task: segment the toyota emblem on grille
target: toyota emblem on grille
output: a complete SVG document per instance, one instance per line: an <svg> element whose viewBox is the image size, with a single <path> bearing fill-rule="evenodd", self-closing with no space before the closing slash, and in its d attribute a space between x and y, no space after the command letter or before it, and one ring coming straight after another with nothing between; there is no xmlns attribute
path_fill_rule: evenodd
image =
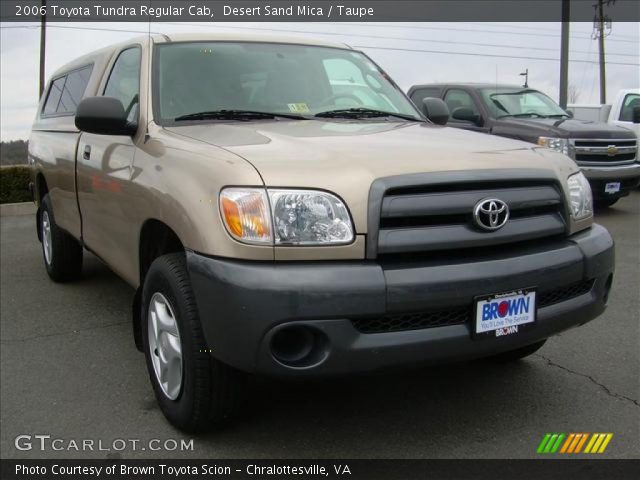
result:
<svg viewBox="0 0 640 480"><path fill-rule="evenodd" d="M509 218L509 209L506 203L501 200L492 198L493 199L484 199L477 203L473 211L473 217L475 224L483 230L494 231L503 227L507 222Z"/></svg>

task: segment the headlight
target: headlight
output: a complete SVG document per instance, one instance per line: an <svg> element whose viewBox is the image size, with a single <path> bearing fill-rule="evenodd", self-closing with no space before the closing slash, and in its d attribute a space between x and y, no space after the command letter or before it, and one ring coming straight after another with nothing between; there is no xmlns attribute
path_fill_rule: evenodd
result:
<svg viewBox="0 0 640 480"><path fill-rule="evenodd" d="M574 149L569 140L565 138L545 137L538 137L538 145L549 148L553 150L557 151L566 155L575 160L575 153Z"/></svg>
<svg viewBox="0 0 640 480"><path fill-rule="evenodd" d="M318 191L298 190L268 190L272 207L275 240L275 244L308 245L341 244L351 243L354 238L354 231L347 208L342 201L332 194Z"/></svg>
<svg viewBox="0 0 640 480"><path fill-rule="evenodd" d="M593 215L593 205L591 189L587 179L581 171L571 176L567 180L567 184L570 196L571 212L574 219L579 220L589 217Z"/></svg>
<svg viewBox="0 0 640 480"><path fill-rule="evenodd" d="M220 208L225 225L230 234L238 240L247 243L302 246L348 244L354 240L354 229L346 205L333 194L320 191L308 190L261 189L255 188L227 188L220 193Z"/></svg>

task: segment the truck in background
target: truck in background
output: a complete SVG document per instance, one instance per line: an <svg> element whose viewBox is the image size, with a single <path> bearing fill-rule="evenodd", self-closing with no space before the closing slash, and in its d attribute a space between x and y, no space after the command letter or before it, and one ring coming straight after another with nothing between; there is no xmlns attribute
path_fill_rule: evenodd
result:
<svg viewBox="0 0 640 480"><path fill-rule="evenodd" d="M626 89L619 92L616 99L612 105L588 105L580 104L568 105L567 110L571 112L576 119L581 120L607 123L624 127L634 131L637 137L640 137L640 89Z"/></svg>
<svg viewBox="0 0 640 480"><path fill-rule="evenodd" d="M595 205L600 208L609 207L628 194L640 184L640 166L637 155L637 136L622 126L576 119L545 94L534 89L506 85L466 83L462 84L437 84L417 85L410 88L408 94L412 101L425 112L425 99L431 97L444 100L450 111L448 126L521 140L547 147L565 154L576 161L589 181L593 194Z"/></svg>

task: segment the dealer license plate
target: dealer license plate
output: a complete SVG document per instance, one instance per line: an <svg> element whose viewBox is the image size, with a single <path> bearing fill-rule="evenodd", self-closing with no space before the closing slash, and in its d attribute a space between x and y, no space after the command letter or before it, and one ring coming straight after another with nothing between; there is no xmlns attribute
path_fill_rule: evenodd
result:
<svg viewBox="0 0 640 480"><path fill-rule="evenodd" d="M619 192L621 188L621 183L619 182L611 182L605 184L605 193L612 194Z"/></svg>
<svg viewBox="0 0 640 480"><path fill-rule="evenodd" d="M535 322L536 312L536 293L534 289L523 289L515 291L475 298L475 316L474 335L485 337L497 337L508 335L517 334L520 330L529 326Z"/></svg>

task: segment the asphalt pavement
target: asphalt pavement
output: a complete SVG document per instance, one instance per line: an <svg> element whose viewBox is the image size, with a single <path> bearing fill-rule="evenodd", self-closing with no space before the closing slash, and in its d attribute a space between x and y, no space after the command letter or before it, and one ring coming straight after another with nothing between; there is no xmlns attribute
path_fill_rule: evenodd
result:
<svg viewBox="0 0 640 480"><path fill-rule="evenodd" d="M170 426L156 406L142 354L134 348L130 319L133 290L94 257L85 253L84 280L69 284L53 284L46 275L32 216L4 217L0 218L0 423L0 453L3 458L350 458L533 458L539 442L546 432L611 432L614 436L602 458L640 458L640 191L597 215L595 220L608 228L617 242L616 273L609 309L600 318L551 339L538 353L521 362L503 365L485 361L332 380L286 382L254 378L243 416L230 427L205 435L184 435ZM193 450L150 451L148 439L159 439L153 446L193 439ZM40 450L35 435L50 435L63 450ZM32 449L18 450L14 444L18 435L31 435ZM84 440L94 440L94 450L75 451L72 440L80 444ZM23 449L27 439L18 440Z"/></svg>

